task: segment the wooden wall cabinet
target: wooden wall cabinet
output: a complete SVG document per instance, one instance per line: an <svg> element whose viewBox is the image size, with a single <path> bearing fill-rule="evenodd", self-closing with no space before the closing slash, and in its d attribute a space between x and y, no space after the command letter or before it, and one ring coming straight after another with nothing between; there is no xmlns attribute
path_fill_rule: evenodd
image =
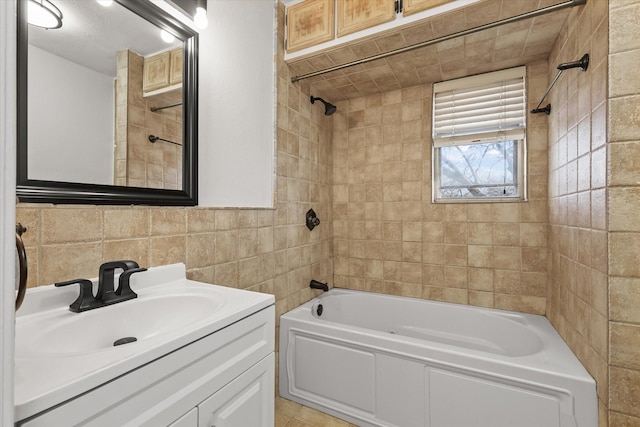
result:
<svg viewBox="0 0 640 427"><path fill-rule="evenodd" d="M454 0L403 0L403 16L408 16L413 14L419 12L439 6L443 4L450 2Z"/></svg>
<svg viewBox="0 0 640 427"><path fill-rule="evenodd" d="M325 42L334 39L334 32L335 28L334 23L335 19L334 0L306 0L287 8L287 37L286 48L288 52L293 52Z"/></svg>
<svg viewBox="0 0 640 427"><path fill-rule="evenodd" d="M183 61L183 48L177 48L170 51L170 57L169 80L169 85L174 85L182 83Z"/></svg>
<svg viewBox="0 0 640 427"><path fill-rule="evenodd" d="M161 89L182 83L183 55L183 48L177 48L170 51L163 52L144 59L143 84L143 92L149 92Z"/></svg>
<svg viewBox="0 0 640 427"><path fill-rule="evenodd" d="M445 4L454 2L456 0L402 0L402 13L396 11L397 6L395 0L303 0L286 8L286 55L308 48L316 48L309 51L320 51L324 49L331 49L340 44L340 38L367 29L365 37L374 37L377 31L386 31L392 28L398 28L408 22L402 18L426 11ZM294 56L307 55L308 51ZM379 29L375 28L390 22ZM412 18L409 22L416 21ZM429 12L425 13L430 16Z"/></svg>
<svg viewBox="0 0 640 427"><path fill-rule="evenodd" d="M147 92L159 89L169 85L170 52L167 51L144 59L143 87L143 91Z"/></svg>
<svg viewBox="0 0 640 427"><path fill-rule="evenodd" d="M395 0L337 0L337 36L340 37L390 21L395 19Z"/></svg>

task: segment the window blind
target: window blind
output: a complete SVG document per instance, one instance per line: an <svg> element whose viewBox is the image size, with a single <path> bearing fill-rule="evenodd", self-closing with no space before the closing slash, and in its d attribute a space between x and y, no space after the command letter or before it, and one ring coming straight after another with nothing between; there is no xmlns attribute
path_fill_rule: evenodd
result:
<svg viewBox="0 0 640 427"><path fill-rule="evenodd" d="M436 147L471 144L524 138L526 130L525 66L434 84L433 109L433 140Z"/></svg>

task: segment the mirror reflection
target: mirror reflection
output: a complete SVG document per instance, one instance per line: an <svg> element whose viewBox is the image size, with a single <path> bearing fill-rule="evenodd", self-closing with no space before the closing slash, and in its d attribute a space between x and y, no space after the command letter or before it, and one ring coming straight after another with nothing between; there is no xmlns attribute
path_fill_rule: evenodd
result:
<svg viewBox="0 0 640 427"><path fill-rule="evenodd" d="M183 94L182 85L184 41L176 38L116 2L65 0L53 0L60 12L62 25L52 30L28 24L28 126L28 180L36 180L177 190L182 190L183 146Z"/></svg>

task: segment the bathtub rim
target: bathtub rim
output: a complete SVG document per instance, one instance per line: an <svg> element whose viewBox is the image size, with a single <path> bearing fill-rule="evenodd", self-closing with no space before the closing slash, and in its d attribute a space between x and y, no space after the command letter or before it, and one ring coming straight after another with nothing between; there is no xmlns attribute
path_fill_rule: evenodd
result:
<svg viewBox="0 0 640 427"><path fill-rule="evenodd" d="M528 328L534 329L536 333L543 333L542 340L542 348L537 353L521 356L508 356L441 343L432 343L429 349L435 351L443 357L458 357L462 353L460 349L464 349L464 357L469 357L479 362L512 366L518 368L551 372L565 378L592 383L595 388L595 381L551 323L546 316L528 313L439 301L359 290L334 287L299 306L282 314L280 318L280 327L289 320L301 321L310 325L319 324L334 331L343 331L342 323L316 317L311 314L313 306L327 297L340 295L359 294L401 300L408 300L443 307L454 307L466 310L476 310L499 316L518 323ZM352 329L363 336L373 336L400 344L407 342L415 346L421 346L425 340L402 335L393 335L377 330L352 325L348 325L348 329ZM550 363L546 365L534 362L544 356ZM564 363L552 363L560 360Z"/></svg>

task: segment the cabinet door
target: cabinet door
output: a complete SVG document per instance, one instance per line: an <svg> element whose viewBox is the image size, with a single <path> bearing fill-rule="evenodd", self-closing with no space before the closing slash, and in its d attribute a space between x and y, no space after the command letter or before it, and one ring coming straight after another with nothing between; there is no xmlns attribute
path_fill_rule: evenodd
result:
<svg viewBox="0 0 640 427"><path fill-rule="evenodd" d="M274 353L266 357L203 402L198 407L199 427L274 427L274 377L275 373L274 362Z"/></svg>
<svg viewBox="0 0 640 427"><path fill-rule="evenodd" d="M407 16L419 12L453 1L454 0L403 0L403 16Z"/></svg>
<svg viewBox="0 0 640 427"><path fill-rule="evenodd" d="M395 19L395 0L337 0L337 6L338 22L337 35L339 37L377 25Z"/></svg>
<svg viewBox="0 0 640 427"><path fill-rule="evenodd" d="M306 0L287 8L287 38L286 47L288 52L296 51L334 39L334 0Z"/></svg>
<svg viewBox="0 0 640 427"><path fill-rule="evenodd" d="M167 426L169 427L198 427L198 412L197 408L194 408L188 412L177 420Z"/></svg>
<svg viewBox="0 0 640 427"><path fill-rule="evenodd" d="M183 48L178 48L170 51L170 61L169 84L174 85L182 83L183 61Z"/></svg>
<svg viewBox="0 0 640 427"><path fill-rule="evenodd" d="M145 58L144 61L143 84L143 91L147 92L162 88L169 85L170 54L169 50L160 54Z"/></svg>

